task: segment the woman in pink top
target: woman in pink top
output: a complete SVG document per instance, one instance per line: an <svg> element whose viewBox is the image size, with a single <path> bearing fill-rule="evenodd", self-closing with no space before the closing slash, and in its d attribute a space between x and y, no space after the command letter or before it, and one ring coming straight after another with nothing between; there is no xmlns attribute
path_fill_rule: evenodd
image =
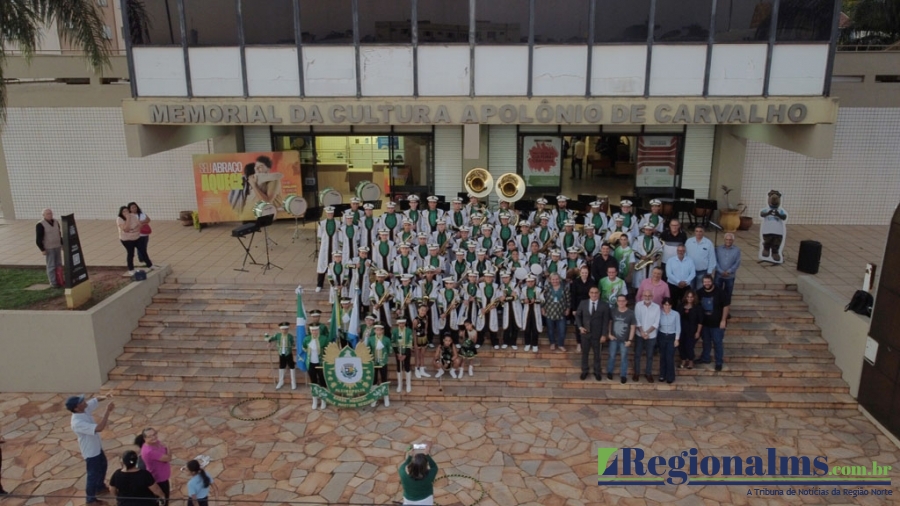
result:
<svg viewBox="0 0 900 506"><path fill-rule="evenodd" d="M127 206L121 206L117 218L118 235L121 242L125 248L127 253L127 263L128 271L124 276L128 277L134 274L134 255L140 239L140 232L141 224L138 215L131 213Z"/></svg>
<svg viewBox="0 0 900 506"><path fill-rule="evenodd" d="M636 300L642 300L644 290L645 291L650 291L653 295L652 299L654 303L661 305L664 298L670 297L670 291L667 283L662 280L662 267L656 267L652 270L651 277L642 281L638 289L636 296Z"/></svg>
<svg viewBox="0 0 900 506"><path fill-rule="evenodd" d="M170 485L169 480L171 473L171 463L172 457L169 453L167 447L159 441L157 430L149 428L140 433L144 440L141 446L141 457L148 472L150 472L157 484L163 491L165 498L165 506L168 506L168 502L170 493Z"/></svg>

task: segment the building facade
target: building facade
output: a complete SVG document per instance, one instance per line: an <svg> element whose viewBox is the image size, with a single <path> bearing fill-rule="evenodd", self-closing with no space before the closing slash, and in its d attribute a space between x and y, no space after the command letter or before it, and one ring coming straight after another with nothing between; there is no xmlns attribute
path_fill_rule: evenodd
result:
<svg viewBox="0 0 900 506"><path fill-rule="evenodd" d="M832 184L840 170L813 186L804 181L826 176L817 164L835 164L832 150L843 150L841 127L861 120L839 109L832 83L839 2L706 0L357 0L315 1L147 0L150 30L123 32L127 54L117 72L129 83L112 86L102 79L91 102L77 97L84 90L48 90L22 83L10 93L9 121L1 134L10 195L0 194L5 216L36 217L45 205L63 206L90 218L111 216L116 205L95 197L114 195L156 206L174 218L178 210L196 208L190 155L213 152L297 150L300 154L303 196L315 207L326 188L350 197L359 181L371 180L396 199L413 192L454 196L462 190L465 172L483 166L495 175L516 171L527 180L526 198L556 193L608 195L613 205L623 196L673 195L689 189L695 198L721 199L720 185L732 186L751 209L758 207L771 187L784 191L793 215L810 223L821 222L820 203L846 193ZM583 180L570 180L572 150L579 140L586 146ZM859 177L860 184L879 190L891 187L890 170L866 168L883 176ZM35 161L62 183L58 191L32 178ZM42 93L62 94L54 100L42 100ZM47 137L66 139L50 147Z"/></svg>

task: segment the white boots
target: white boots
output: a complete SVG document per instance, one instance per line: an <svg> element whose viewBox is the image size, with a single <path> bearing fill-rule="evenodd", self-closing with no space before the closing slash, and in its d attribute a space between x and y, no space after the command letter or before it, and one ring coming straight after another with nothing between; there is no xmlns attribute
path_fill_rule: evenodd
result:
<svg viewBox="0 0 900 506"><path fill-rule="evenodd" d="M464 371L463 367L460 367L458 372L457 379L462 379L464 375Z"/></svg>
<svg viewBox="0 0 900 506"><path fill-rule="evenodd" d="M312 397L312 408L313 410L317 409L317 401L319 401L319 409L324 410L326 407L326 403L324 399L319 399L315 397Z"/></svg>
<svg viewBox="0 0 900 506"><path fill-rule="evenodd" d="M443 368L440 368L437 373L436 372L435 378L440 378L445 372Z"/></svg>
<svg viewBox="0 0 900 506"><path fill-rule="evenodd" d="M385 395L383 398L385 408L386 407L388 407L390 405L389 396Z"/></svg>
<svg viewBox="0 0 900 506"><path fill-rule="evenodd" d="M406 392L409 393L411 392L411 379L412 373L410 372L406 372Z"/></svg>
<svg viewBox="0 0 900 506"><path fill-rule="evenodd" d="M276 390L278 390L283 387L284 383L285 370L283 369L279 369L279 378L278 382L276 386Z"/></svg>
<svg viewBox="0 0 900 506"><path fill-rule="evenodd" d="M296 390L296 370L294 369L290 369L291 388L292 390Z"/></svg>
<svg viewBox="0 0 900 506"><path fill-rule="evenodd" d="M450 370L450 374L453 379L457 378L456 371L455 369L451 367Z"/></svg>
<svg viewBox="0 0 900 506"><path fill-rule="evenodd" d="M318 399L317 398L313 396L312 399L312 410L316 410L317 408L317 403Z"/></svg>
<svg viewBox="0 0 900 506"><path fill-rule="evenodd" d="M421 378L421 376L420 367L416 367L414 372L417 379Z"/></svg>
<svg viewBox="0 0 900 506"><path fill-rule="evenodd" d="M402 371L398 371L397 376L397 388L396 390L399 394L402 390Z"/></svg>
<svg viewBox="0 0 900 506"><path fill-rule="evenodd" d="M426 372L425 366L422 366L420 372L421 376L427 378L432 376L430 374Z"/></svg>
<svg viewBox="0 0 900 506"><path fill-rule="evenodd" d="M468 372L469 376L473 376L473 365L470 364L468 368Z"/></svg>

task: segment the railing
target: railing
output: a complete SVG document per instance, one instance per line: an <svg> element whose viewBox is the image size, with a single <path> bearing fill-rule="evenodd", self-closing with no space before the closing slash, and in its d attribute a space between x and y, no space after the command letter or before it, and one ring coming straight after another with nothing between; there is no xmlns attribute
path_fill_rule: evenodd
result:
<svg viewBox="0 0 900 506"><path fill-rule="evenodd" d="M842 52L900 52L900 43L897 43L889 45L837 45L837 51Z"/></svg>
<svg viewBox="0 0 900 506"><path fill-rule="evenodd" d="M81 50L71 49L49 50L43 49L45 50L36 50L32 53L37 56L83 56L84 52ZM109 49L109 56L126 56L126 49ZM4 51L7 56L24 56L24 53L20 50L12 49Z"/></svg>

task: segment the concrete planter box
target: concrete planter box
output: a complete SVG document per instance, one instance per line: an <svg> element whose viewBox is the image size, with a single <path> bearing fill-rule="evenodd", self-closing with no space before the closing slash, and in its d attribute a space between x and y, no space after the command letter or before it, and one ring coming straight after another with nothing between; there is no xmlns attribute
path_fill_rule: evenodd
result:
<svg viewBox="0 0 900 506"><path fill-rule="evenodd" d="M36 311L18 310L0 311L0 383L0 392L52 392L77 393L97 391L107 380L109 371L115 367L117 357L123 353L123 347L131 338L131 334L165 278L171 271L167 265L149 273L145 281L133 282L99 304L86 311Z"/></svg>

